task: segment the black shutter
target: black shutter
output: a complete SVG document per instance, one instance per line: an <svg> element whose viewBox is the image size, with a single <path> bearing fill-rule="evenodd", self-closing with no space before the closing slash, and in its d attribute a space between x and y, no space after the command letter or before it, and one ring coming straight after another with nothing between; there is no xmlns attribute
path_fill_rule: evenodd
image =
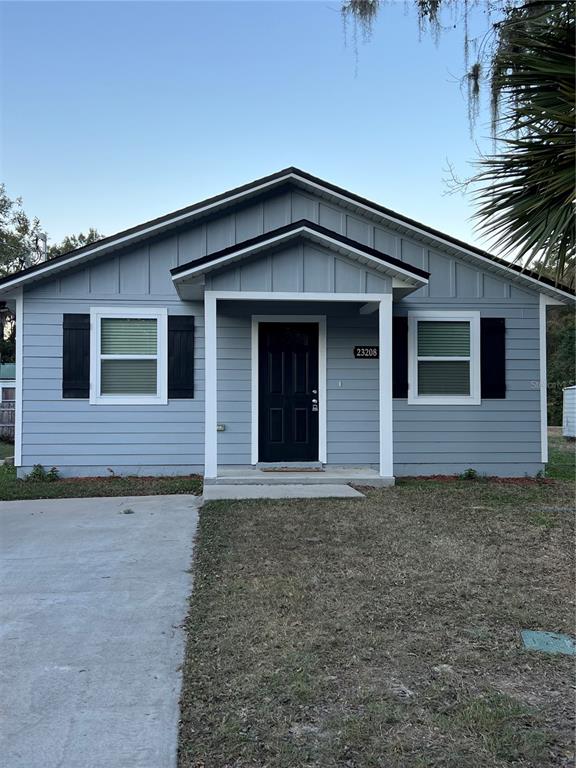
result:
<svg viewBox="0 0 576 768"><path fill-rule="evenodd" d="M63 314L63 365L62 394L63 398L89 398L90 372L90 314Z"/></svg>
<svg viewBox="0 0 576 768"><path fill-rule="evenodd" d="M407 398L408 394L408 317L394 316L393 321L392 355L393 383L393 398Z"/></svg>
<svg viewBox="0 0 576 768"><path fill-rule="evenodd" d="M194 316L189 315L181 316L168 316L168 399L175 399L194 398Z"/></svg>
<svg viewBox="0 0 576 768"><path fill-rule="evenodd" d="M506 395L506 356L505 333L505 318L481 318L481 398L486 399L504 399Z"/></svg>

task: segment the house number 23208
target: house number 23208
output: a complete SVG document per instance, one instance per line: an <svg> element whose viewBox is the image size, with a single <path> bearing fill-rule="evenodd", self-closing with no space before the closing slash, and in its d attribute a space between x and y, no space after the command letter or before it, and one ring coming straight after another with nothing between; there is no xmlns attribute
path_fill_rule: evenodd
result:
<svg viewBox="0 0 576 768"><path fill-rule="evenodd" d="M368 358L375 359L379 357L379 346L355 346L354 349L354 358Z"/></svg>

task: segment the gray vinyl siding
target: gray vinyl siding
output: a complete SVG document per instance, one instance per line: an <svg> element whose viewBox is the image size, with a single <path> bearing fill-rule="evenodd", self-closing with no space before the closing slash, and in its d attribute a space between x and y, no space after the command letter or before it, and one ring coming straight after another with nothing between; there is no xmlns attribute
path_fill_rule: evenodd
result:
<svg viewBox="0 0 576 768"><path fill-rule="evenodd" d="M38 462L46 467L57 466L63 475L74 476L117 473L122 474L179 474L201 470L204 463L204 347L203 304L180 301L165 277L175 257L174 241L170 240L115 257L98 263L26 291L24 295L23 346L23 410L22 475ZM92 405L85 399L62 399L62 313L89 313L94 306L167 307L169 314L195 314L195 399L170 400L168 405L136 406L114 406Z"/></svg>
<svg viewBox="0 0 576 768"><path fill-rule="evenodd" d="M356 305L330 315L327 320L327 462L338 465L379 465L379 361L374 359L354 359L353 346L378 345L378 314L360 315Z"/></svg>
<svg viewBox="0 0 576 768"><path fill-rule="evenodd" d="M219 309L217 321L217 366L218 388L218 424L224 425L226 431L218 433L218 463L225 465L251 464L251 316L244 307L237 310Z"/></svg>
<svg viewBox="0 0 576 768"><path fill-rule="evenodd" d="M377 315L359 315L359 304L310 302L303 307L302 302L224 302L218 313L218 423L226 428L218 434L219 464L251 464L251 315L296 315L301 314L326 316L327 352L327 459L330 464L377 465L379 461L379 431L378 360L354 359L353 350L354 345L370 345L378 343Z"/></svg>
<svg viewBox="0 0 576 768"><path fill-rule="evenodd" d="M468 305L468 309L480 309L482 316L506 317L507 397L502 400L483 400L480 406L430 406L408 405L406 399L395 399L393 403L394 435L394 471L397 476L419 474L452 474L472 467L481 473L511 476L537 473L541 467L539 388L538 304L524 306L494 305L488 309L480 305ZM327 458L329 465L379 465L379 415L378 360L355 360L351 350L358 344L378 344L377 314L365 316L358 313L358 305L308 303L305 310L293 303L248 303L244 306L220 310L218 317L218 420L226 429L218 435L219 462L223 464L250 464L251 458L251 314L327 314ZM397 305L398 314L408 309L401 303Z"/></svg>
<svg viewBox="0 0 576 768"><path fill-rule="evenodd" d="M485 474L512 475L534 474L541 469L539 322L538 296L528 296L522 300L490 303L482 302L455 303L453 308L479 310L482 317L504 317L506 322L506 372L507 390L505 399L483 399L480 406L429 406L409 405L405 399L394 399L394 461L396 475L461 472L470 467ZM446 307L430 301L416 303L407 299L396 307L398 315L409 309L425 309L440 310Z"/></svg>
<svg viewBox="0 0 576 768"><path fill-rule="evenodd" d="M394 437L395 475L462 471L471 466L482 472L506 475L536 472L541 468L539 370L538 293L521 289L489 268L428 239L410 236L398 226L292 189L237 208L160 239L154 239L26 289L24 296L23 472L36 463L58 466L64 474L108 474L108 466L116 472L154 473L191 471L202 467L204 459L204 340L202 303L181 302L172 283L169 269L304 217L408 263L431 271L430 284L394 305L395 314L405 314L409 309L480 310L482 315L507 318L507 400L484 400L480 406L408 406L405 400L394 400ZM255 302L233 311L230 307L218 307L218 421L227 427L218 435L220 464L250 463L250 314L327 314L327 444L329 464L378 465L378 361L353 359L353 345L377 343L377 315L358 315L358 305L299 304L295 309ZM61 394L63 312L89 312L91 306L167 306L170 314L194 312L196 319L195 399L171 401L167 406L90 406L87 400L63 400ZM327 253L305 255L304 249L295 254L296 268L286 254L274 264L271 256L217 278L246 290L376 290L373 274L338 256L327 269ZM336 261L342 264L342 280L337 279Z"/></svg>

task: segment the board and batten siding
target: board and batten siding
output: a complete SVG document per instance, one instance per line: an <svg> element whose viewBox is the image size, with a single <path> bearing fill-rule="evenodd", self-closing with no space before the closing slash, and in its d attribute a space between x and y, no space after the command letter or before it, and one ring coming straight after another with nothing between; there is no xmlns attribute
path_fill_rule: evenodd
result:
<svg viewBox="0 0 576 768"><path fill-rule="evenodd" d="M235 266L226 267L208 275L206 279L207 290L240 291L293 292L373 293L388 294L392 291L392 281L390 277L375 270L355 263L346 257L342 257L321 246L317 246L305 241L301 241L293 245L278 249L264 256L257 257Z"/></svg>
<svg viewBox="0 0 576 768"><path fill-rule="evenodd" d="M204 455L203 304L180 301L168 269L304 218L431 272L430 283L394 305L394 314L405 314L409 309L480 310L482 316L507 318L507 400L486 400L479 406L408 406L405 400L394 400L394 446L396 475L461 471L471 466L485 473L529 475L541 469L538 322L538 293L523 290L488 266L482 267L453 250L410 235L399 226L290 188L159 238L157 238L24 290L24 365L22 474L37 463L58 466L64 474L108 474L108 467L117 472L181 472L201 468ZM87 400L63 400L61 393L62 349L62 313L89 312L91 306L117 305L166 306L170 314L193 313L196 317L195 399L171 401L167 406L90 406ZM347 315L349 308L299 304L298 312L327 315L328 461L335 464L378 464L378 386L376 361L362 361L363 367L355 367L351 349L356 344L377 344L377 316ZM227 424L226 432L219 433L220 463L248 463L250 459L250 320L228 319L225 312L219 309L219 423ZM297 270L297 284L310 291L316 279L331 281L320 272ZM267 277L245 265L240 285L267 285ZM290 265L278 263L277 285L290 278ZM259 303L250 310L265 315Z"/></svg>
<svg viewBox="0 0 576 768"><path fill-rule="evenodd" d="M168 270L175 257L174 240L122 254L24 291L23 351L22 465L18 474L26 474L36 464L58 467L63 476L126 474L181 474L202 470L204 462L204 344L203 307L202 303L182 302L173 290ZM168 405L139 405L115 406L91 405L87 399L62 399L62 313L88 313L94 306L167 307L169 314L195 314L195 398L170 400Z"/></svg>

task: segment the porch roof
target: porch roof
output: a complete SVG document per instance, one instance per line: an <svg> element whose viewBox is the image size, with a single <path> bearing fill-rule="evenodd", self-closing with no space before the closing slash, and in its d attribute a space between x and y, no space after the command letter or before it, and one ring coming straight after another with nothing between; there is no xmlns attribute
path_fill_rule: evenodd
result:
<svg viewBox="0 0 576 768"><path fill-rule="evenodd" d="M171 269L171 273L174 284L181 294L186 293L185 298L200 298L204 285L204 277L210 272L233 265L243 260L257 256L273 249L276 250L303 239L344 256L353 261L391 278L396 299L406 295L428 283L429 273L357 241L351 239L308 220L304 219L276 229Z"/></svg>

